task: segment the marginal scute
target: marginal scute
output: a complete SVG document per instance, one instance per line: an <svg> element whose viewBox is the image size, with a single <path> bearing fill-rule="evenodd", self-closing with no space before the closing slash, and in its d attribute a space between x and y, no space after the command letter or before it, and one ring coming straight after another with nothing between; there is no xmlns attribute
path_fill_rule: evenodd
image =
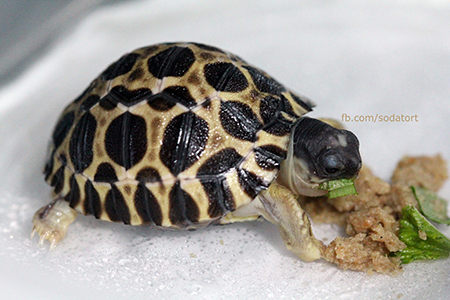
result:
<svg viewBox="0 0 450 300"><path fill-rule="evenodd" d="M226 212L231 211L235 209L235 204L233 196L231 191L225 178L209 177L211 178L205 178L200 180L203 187L205 191L209 201L208 211L208 215L213 219L223 216Z"/></svg>
<svg viewBox="0 0 450 300"><path fill-rule="evenodd" d="M96 219L100 219L102 210L102 208L99 194L96 189L93 185L90 180L86 180L84 190L85 196L83 205L84 213L87 215L94 215Z"/></svg>
<svg viewBox="0 0 450 300"><path fill-rule="evenodd" d="M208 212L209 218L213 219L221 217L227 210L224 205L223 194L222 190L221 190L219 181L215 178L210 180L204 180L201 182L209 200Z"/></svg>
<svg viewBox="0 0 450 300"><path fill-rule="evenodd" d="M70 179L69 182L70 189L69 193L63 198L68 202L69 202L70 207L75 208L79 204L80 200L80 189L76 179L76 175L74 174L73 174Z"/></svg>
<svg viewBox="0 0 450 300"><path fill-rule="evenodd" d="M175 225L183 228L193 224L198 223L199 215L200 214L199 209L196 203L189 194L182 189L178 180L170 192L169 197L169 216L171 223Z"/></svg>
<svg viewBox="0 0 450 300"><path fill-rule="evenodd" d="M252 198L252 199L256 197L257 194L263 190L265 190L269 185L268 183L263 180L263 178L259 177L255 174L246 170L242 169L238 169L238 177L240 186L241 185L242 189L246 194Z"/></svg>
<svg viewBox="0 0 450 300"><path fill-rule="evenodd" d="M287 98L282 94L279 96L281 97L283 110L285 112L292 116L296 116L296 115L292 107L292 106ZM306 111L310 111L311 109L312 108L308 108L310 109Z"/></svg>
<svg viewBox="0 0 450 300"><path fill-rule="evenodd" d="M281 161L286 158L286 151L275 145L264 145L254 149L255 153L255 158L256 162L262 169L271 171L272 170L280 168Z"/></svg>
<svg viewBox="0 0 450 300"><path fill-rule="evenodd" d="M48 181L50 177L52 174L53 169L54 165L54 158L55 160L54 153L55 151L53 150L45 165L44 170L45 181Z"/></svg>
<svg viewBox="0 0 450 300"><path fill-rule="evenodd" d="M52 179L51 184L54 188L54 192L57 194L59 194L62 190L64 186L64 179L65 181L64 175L64 171L65 167L63 166L61 166L55 173Z"/></svg>
<svg viewBox="0 0 450 300"><path fill-rule="evenodd" d="M307 99L303 99L301 98L297 95L293 93L290 93L290 94L294 100L308 112L311 111L314 106L314 104L310 101Z"/></svg>
<svg viewBox="0 0 450 300"><path fill-rule="evenodd" d="M265 155L269 155L280 161L286 159L287 155L287 151L284 149L283 149L276 145L272 144L266 144L268 145L263 145L259 147L255 148L255 152L258 152L265 153Z"/></svg>
<svg viewBox="0 0 450 300"><path fill-rule="evenodd" d="M139 183L136 191L134 197L134 204L137 212L142 221L143 224L153 225L157 226L161 226L162 222L162 214L160 206L156 198L147 187L143 183Z"/></svg>
<svg viewBox="0 0 450 300"><path fill-rule="evenodd" d="M108 192L105 199L105 210L109 218L113 222L122 222L125 224L130 224L131 220L129 209L122 194L118 188L113 184L111 184L111 188Z"/></svg>

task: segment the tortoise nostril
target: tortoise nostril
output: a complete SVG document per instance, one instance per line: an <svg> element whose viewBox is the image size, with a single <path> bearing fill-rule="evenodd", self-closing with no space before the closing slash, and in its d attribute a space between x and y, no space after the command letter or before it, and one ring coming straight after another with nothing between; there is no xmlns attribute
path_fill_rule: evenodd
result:
<svg viewBox="0 0 450 300"><path fill-rule="evenodd" d="M357 175L358 174L361 167L361 161L358 156L358 158L355 158L349 159L346 165L346 173L347 175L352 177Z"/></svg>

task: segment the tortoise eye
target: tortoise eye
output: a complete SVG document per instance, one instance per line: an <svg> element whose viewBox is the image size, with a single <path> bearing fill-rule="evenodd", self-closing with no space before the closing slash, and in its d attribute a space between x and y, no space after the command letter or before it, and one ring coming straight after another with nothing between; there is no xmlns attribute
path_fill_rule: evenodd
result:
<svg viewBox="0 0 450 300"><path fill-rule="evenodd" d="M340 156L336 153L329 153L329 154L322 157L322 161L321 164L325 172L328 176L335 176L340 174L345 167Z"/></svg>

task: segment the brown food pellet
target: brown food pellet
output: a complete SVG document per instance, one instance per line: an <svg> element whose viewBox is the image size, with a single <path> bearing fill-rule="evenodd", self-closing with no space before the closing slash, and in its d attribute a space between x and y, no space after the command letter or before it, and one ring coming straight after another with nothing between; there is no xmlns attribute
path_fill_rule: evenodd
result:
<svg viewBox="0 0 450 300"><path fill-rule="evenodd" d="M434 191L436 191L440 189L448 177L447 168L447 164L440 154L433 156L420 156L416 157L408 156L403 157L398 164L392 176L392 183L396 185L407 186L419 186Z"/></svg>
<svg viewBox="0 0 450 300"><path fill-rule="evenodd" d="M400 260L389 255L403 249L407 246L399 239L398 234L402 208L407 205L418 206L410 186L415 185L435 191L440 188L448 177L447 172L447 164L440 155L433 156L405 157L399 162L392 178L392 185L373 175L368 167L364 165L354 183L359 194L332 199L325 197L314 198L308 197L300 197L299 202L315 223L335 223L345 227L348 237L338 237L327 246L323 258L343 269L347 269L371 273L375 272L394 275L401 271ZM421 238L426 238L426 234L419 233Z"/></svg>

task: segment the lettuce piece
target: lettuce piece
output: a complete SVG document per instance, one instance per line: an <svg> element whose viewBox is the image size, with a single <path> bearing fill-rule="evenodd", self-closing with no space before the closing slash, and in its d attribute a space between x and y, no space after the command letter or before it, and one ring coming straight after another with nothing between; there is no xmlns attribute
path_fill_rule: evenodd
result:
<svg viewBox="0 0 450 300"><path fill-rule="evenodd" d="M357 194L357 191L355 187L354 182L352 179L341 179L337 180L333 180L321 183L319 187L319 189L324 190L328 190L328 195L327 193L328 198L333 198L345 196L350 195Z"/></svg>
<svg viewBox="0 0 450 300"><path fill-rule="evenodd" d="M438 196L435 192L423 188L411 186L411 188L417 201L418 201L420 210L424 216L431 220L440 224L445 224L450 225L450 219L447 215L447 201Z"/></svg>
<svg viewBox="0 0 450 300"><path fill-rule="evenodd" d="M408 246L403 250L398 252L394 255L399 256L403 264L418 260L431 260L435 259L448 258L450 253L450 239L445 236L441 233L428 221L421 214L414 206L405 206L402 211L403 216L400 220L399 238Z"/></svg>

